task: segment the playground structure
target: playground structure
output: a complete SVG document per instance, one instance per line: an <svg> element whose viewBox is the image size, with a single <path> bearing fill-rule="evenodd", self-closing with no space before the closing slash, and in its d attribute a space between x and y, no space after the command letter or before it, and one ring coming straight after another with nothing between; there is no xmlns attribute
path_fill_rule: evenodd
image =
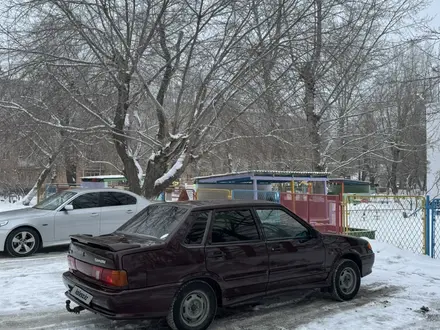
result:
<svg viewBox="0 0 440 330"><path fill-rule="evenodd" d="M400 196L381 194L376 194L368 182L345 179L328 178L327 173L309 172L260 171L251 171L208 176L195 178L193 185L185 185L175 182L156 199L169 202L174 201L201 200L266 200L280 203L295 213L323 233L342 233L354 236L367 237L389 243L406 250L439 258L440 250L435 243L440 235L440 226L435 226L435 219L440 213L440 199L430 200L428 196ZM128 189L124 176L109 176L85 177L81 184L50 184L43 186L38 195L40 200L60 191L75 188L89 188L108 187Z"/></svg>
<svg viewBox="0 0 440 330"><path fill-rule="evenodd" d="M82 177L80 187L83 188L92 188L96 189L103 188L110 188L110 187L123 189L128 186L128 182L126 178L122 175L100 175L98 176L90 176Z"/></svg>
<svg viewBox="0 0 440 330"><path fill-rule="evenodd" d="M370 182L364 181L355 180L343 178L328 178L328 195L342 195L347 193L352 194L368 194L375 193L375 189L372 189Z"/></svg>
<svg viewBox="0 0 440 330"><path fill-rule="evenodd" d="M195 178L194 185L182 185L177 182L163 192L157 199L169 202L174 201L201 200L266 200L279 203L292 211L323 233L343 233L354 236L367 237L383 241L413 252L438 257L440 253L436 247L435 242L440 235L440 227L436 227L434 219L440 212L440 201L431 202L424 196L400 196L372 194L368 183L345 179L331 179L324 173L302 172L254 171ZM40 199L63 190L81 187L97 188L99 186L127 189L126 184L116 185L122 178L114 176L105 178L90 178L88 182L80 185L58 184L48 184L39 191Z"/></svg>
<svg viewBox="0 0 440 330"><path fill-rule="evenodd" d="M257 170L242 172L222 174L195 178L194 182L196 186L196 200L203 200L221 199L230 200L265 200L277 202L286 207L311 224L321 232L342 233L341 200L339 195L328 195L328 173L320 172L263 171Z"/></svg>

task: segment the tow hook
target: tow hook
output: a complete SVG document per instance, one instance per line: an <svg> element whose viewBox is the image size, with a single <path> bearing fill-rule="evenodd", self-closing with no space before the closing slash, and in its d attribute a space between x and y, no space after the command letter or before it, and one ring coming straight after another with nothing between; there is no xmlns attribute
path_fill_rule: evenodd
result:
<svg viewBox="0 0 440 330"><path fill-rule="evenodd" d="M68 312L76 314L80 314L81 311L85 310L85 308L81 306L77 306L72 309L70 306L71 301L70 300L66 300L66 309Z"/></svg>

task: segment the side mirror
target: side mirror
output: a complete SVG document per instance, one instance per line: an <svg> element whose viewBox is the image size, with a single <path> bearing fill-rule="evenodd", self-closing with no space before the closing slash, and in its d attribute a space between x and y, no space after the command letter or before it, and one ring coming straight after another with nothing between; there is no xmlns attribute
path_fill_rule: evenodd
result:
<svg viewBox="0 0 440 330"><path fill-rule="evenodd" d="M315 230L312 230L309 232L310 238L315 238L319 239L320 238L320 234L319 231Z"/></svg>
<svg viewBox="0 0 440 330"><path fill-rule="evenodd" d="M73 205L69 204L65 206L64 209L66 211L70 211L74 209Z"/></svg>

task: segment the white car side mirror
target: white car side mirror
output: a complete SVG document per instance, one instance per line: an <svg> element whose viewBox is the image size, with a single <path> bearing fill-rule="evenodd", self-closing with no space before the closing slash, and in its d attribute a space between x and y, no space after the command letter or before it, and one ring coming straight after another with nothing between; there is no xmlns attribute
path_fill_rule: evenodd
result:
<svg viewBox="0 0 440 330"><path fill-rule="evenodd" d="M69 211L74 209L73 205L69 204L65 206L64 209L65 211Z"/></svg>

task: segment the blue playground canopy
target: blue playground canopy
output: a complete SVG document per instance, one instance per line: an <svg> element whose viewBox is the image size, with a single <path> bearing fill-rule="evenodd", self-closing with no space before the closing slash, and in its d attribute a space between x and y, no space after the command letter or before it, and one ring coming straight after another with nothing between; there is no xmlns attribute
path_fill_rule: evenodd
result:
<svg viewBox="0 0 440 330"><path fill-rule="evenodd" d="M304 181L309 182L323 182L324 186L324 193L327 194L327 182L329 173L325 172L288 171L278 171L256 170L249 171L244 171L206 176L194 177L194 184L252 184L254 190L257 190L257 186L260 185L278 183L300 182Z"/></svg>

